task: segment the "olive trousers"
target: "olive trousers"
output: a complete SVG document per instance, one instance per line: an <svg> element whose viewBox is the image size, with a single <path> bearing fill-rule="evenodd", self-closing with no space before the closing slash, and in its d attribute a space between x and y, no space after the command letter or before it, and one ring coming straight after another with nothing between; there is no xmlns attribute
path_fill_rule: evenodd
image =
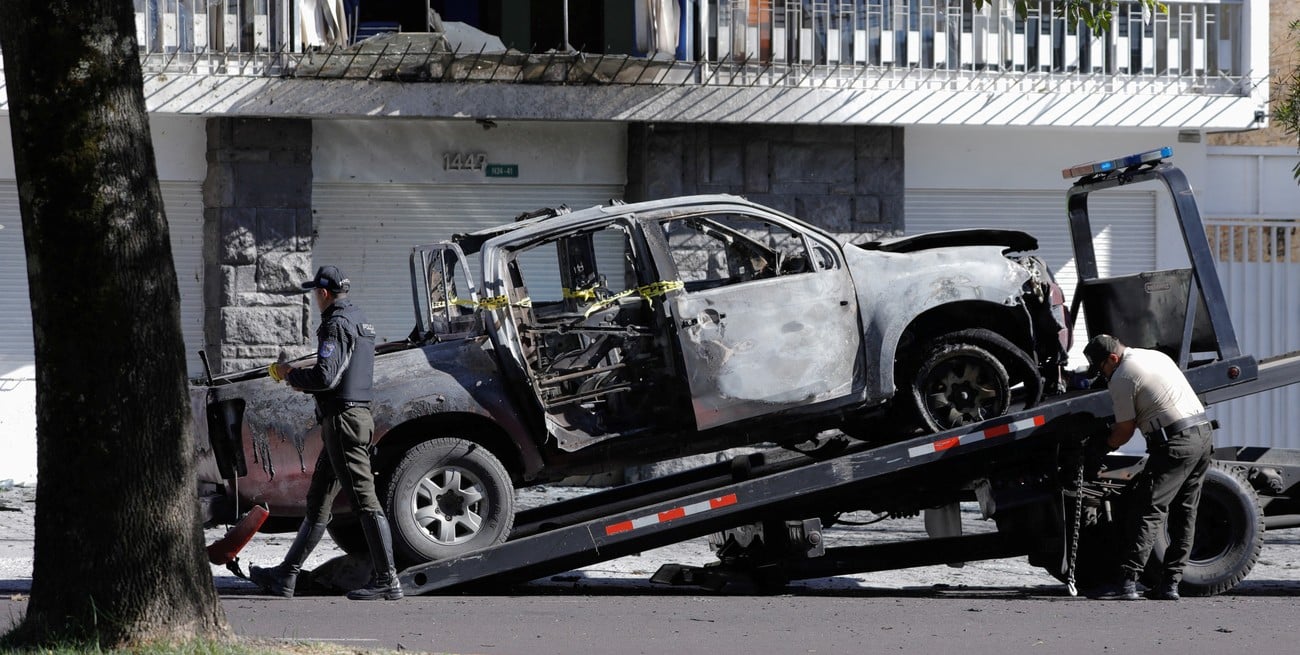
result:
<svg viewBox="0 0 1300 655"><path fill-rule="evenodd" d="M368 448L374 432L373 418L368 407L356 406L329 413L321 418L323 448L315 466L307 496L306 520L323 525L330 520L332 503L341 489L345 491L355 514L365 511L382 514L382 508L377 497Z"/></svg>
<svg viewBox="0 0 1300 655"><path fill-rule="evenodd" d="M1172 437L1167 443L1149 447L1149 457L1145 468L1134 488L1126 534L1131 538L1122 561L1123 572L1130 579L1136 580L1145 568L1159 533L1167 523L1170 543L1163 557L1161 583L1177 585L1181 581L1183 570L1188 562L1195 531L1196 515L1205 476L1210 465L1212 446L1212 428L1206 423L1188 429Z"/></svg>

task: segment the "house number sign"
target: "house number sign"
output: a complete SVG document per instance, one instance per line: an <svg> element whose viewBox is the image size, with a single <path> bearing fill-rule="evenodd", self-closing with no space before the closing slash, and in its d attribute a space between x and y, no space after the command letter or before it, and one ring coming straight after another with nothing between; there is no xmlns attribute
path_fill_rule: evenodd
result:
<svg viewBox="0 0 1300 655"><path fill-rule="evenodd" d="M487 157L486 153L474 152L444 152L442 156L444 171L483 171L487 163Z"/></svg>

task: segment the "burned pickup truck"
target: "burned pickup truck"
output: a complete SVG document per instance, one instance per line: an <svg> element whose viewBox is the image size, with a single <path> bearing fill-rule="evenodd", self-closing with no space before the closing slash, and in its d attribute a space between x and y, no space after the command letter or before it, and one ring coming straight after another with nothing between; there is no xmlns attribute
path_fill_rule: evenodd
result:
<svg viewBox="0 0 1300 655"><path fill-rule="evenodd" d="M515 487L761 442L805 449L830 430L875 442L982 421L1060 390L1068 338L1063 297L1027 233L967 229L847 246L797 219L734 196L714 195L595 207L580 211L544 209L510 224L413 250L411 265L416 325L407 341L381 345L375 366L376 473L400 560L410 563L439 559L507 540L514 518ZM201 475L214 522L229 520L231 507L266 504L273 515L297 520L320 442L310 402L256 370L195 381L193 392ZM365 548L355 524L340 515L330 532L344 550Z"/></svg>

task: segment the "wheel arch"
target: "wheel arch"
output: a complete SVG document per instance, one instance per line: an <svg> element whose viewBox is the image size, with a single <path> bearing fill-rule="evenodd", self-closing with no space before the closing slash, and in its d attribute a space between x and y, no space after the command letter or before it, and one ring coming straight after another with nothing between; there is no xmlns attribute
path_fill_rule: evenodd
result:
<svg viewBox="0 0 1300 655"><path fill-rule="evenodd" d="M419 444L440 437L456 437L479 444L495 455L505 467L516 484L533 475L542 468L543 462L540 453L534 445L518 443L502 426L483 416L470 413L446 413L420 417L406 422L389 430L379 442L376 450L374 467L385 478L407 451Z"/></svg>
<svg viewBox="0 0 1300 655"><path fill-rule="evenodd" d="M920 346L942 335L967 330L987 330L1001 336L1026 353L1033 354L1031 332L1027 315L1021 305L1006 305L985 300L963 300L933 307L918 315L904 327L881 344L880 367L880 381L897 386L899 367L915 366L924 354L919 350Z"/></svg>

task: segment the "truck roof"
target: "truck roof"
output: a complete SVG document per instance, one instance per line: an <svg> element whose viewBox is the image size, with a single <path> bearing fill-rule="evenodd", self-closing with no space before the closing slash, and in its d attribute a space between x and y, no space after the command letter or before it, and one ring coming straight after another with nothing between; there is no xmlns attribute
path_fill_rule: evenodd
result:
<svg viewBox="0 0 1300 655"><path fill-rule="evenodd" d="M573 211L566 205L539 209L521 214L512 222L471 232L455 234L452 238L466 254L475 252L488 240L501 235L547 223L561 226L570 223L580 223L595 217L631 213L640 213L678 207L685 208L722 203L737 204L758 208L762 207L740 196L729 194L702 194L630 203L614 200L607 203Z"/></svg>

